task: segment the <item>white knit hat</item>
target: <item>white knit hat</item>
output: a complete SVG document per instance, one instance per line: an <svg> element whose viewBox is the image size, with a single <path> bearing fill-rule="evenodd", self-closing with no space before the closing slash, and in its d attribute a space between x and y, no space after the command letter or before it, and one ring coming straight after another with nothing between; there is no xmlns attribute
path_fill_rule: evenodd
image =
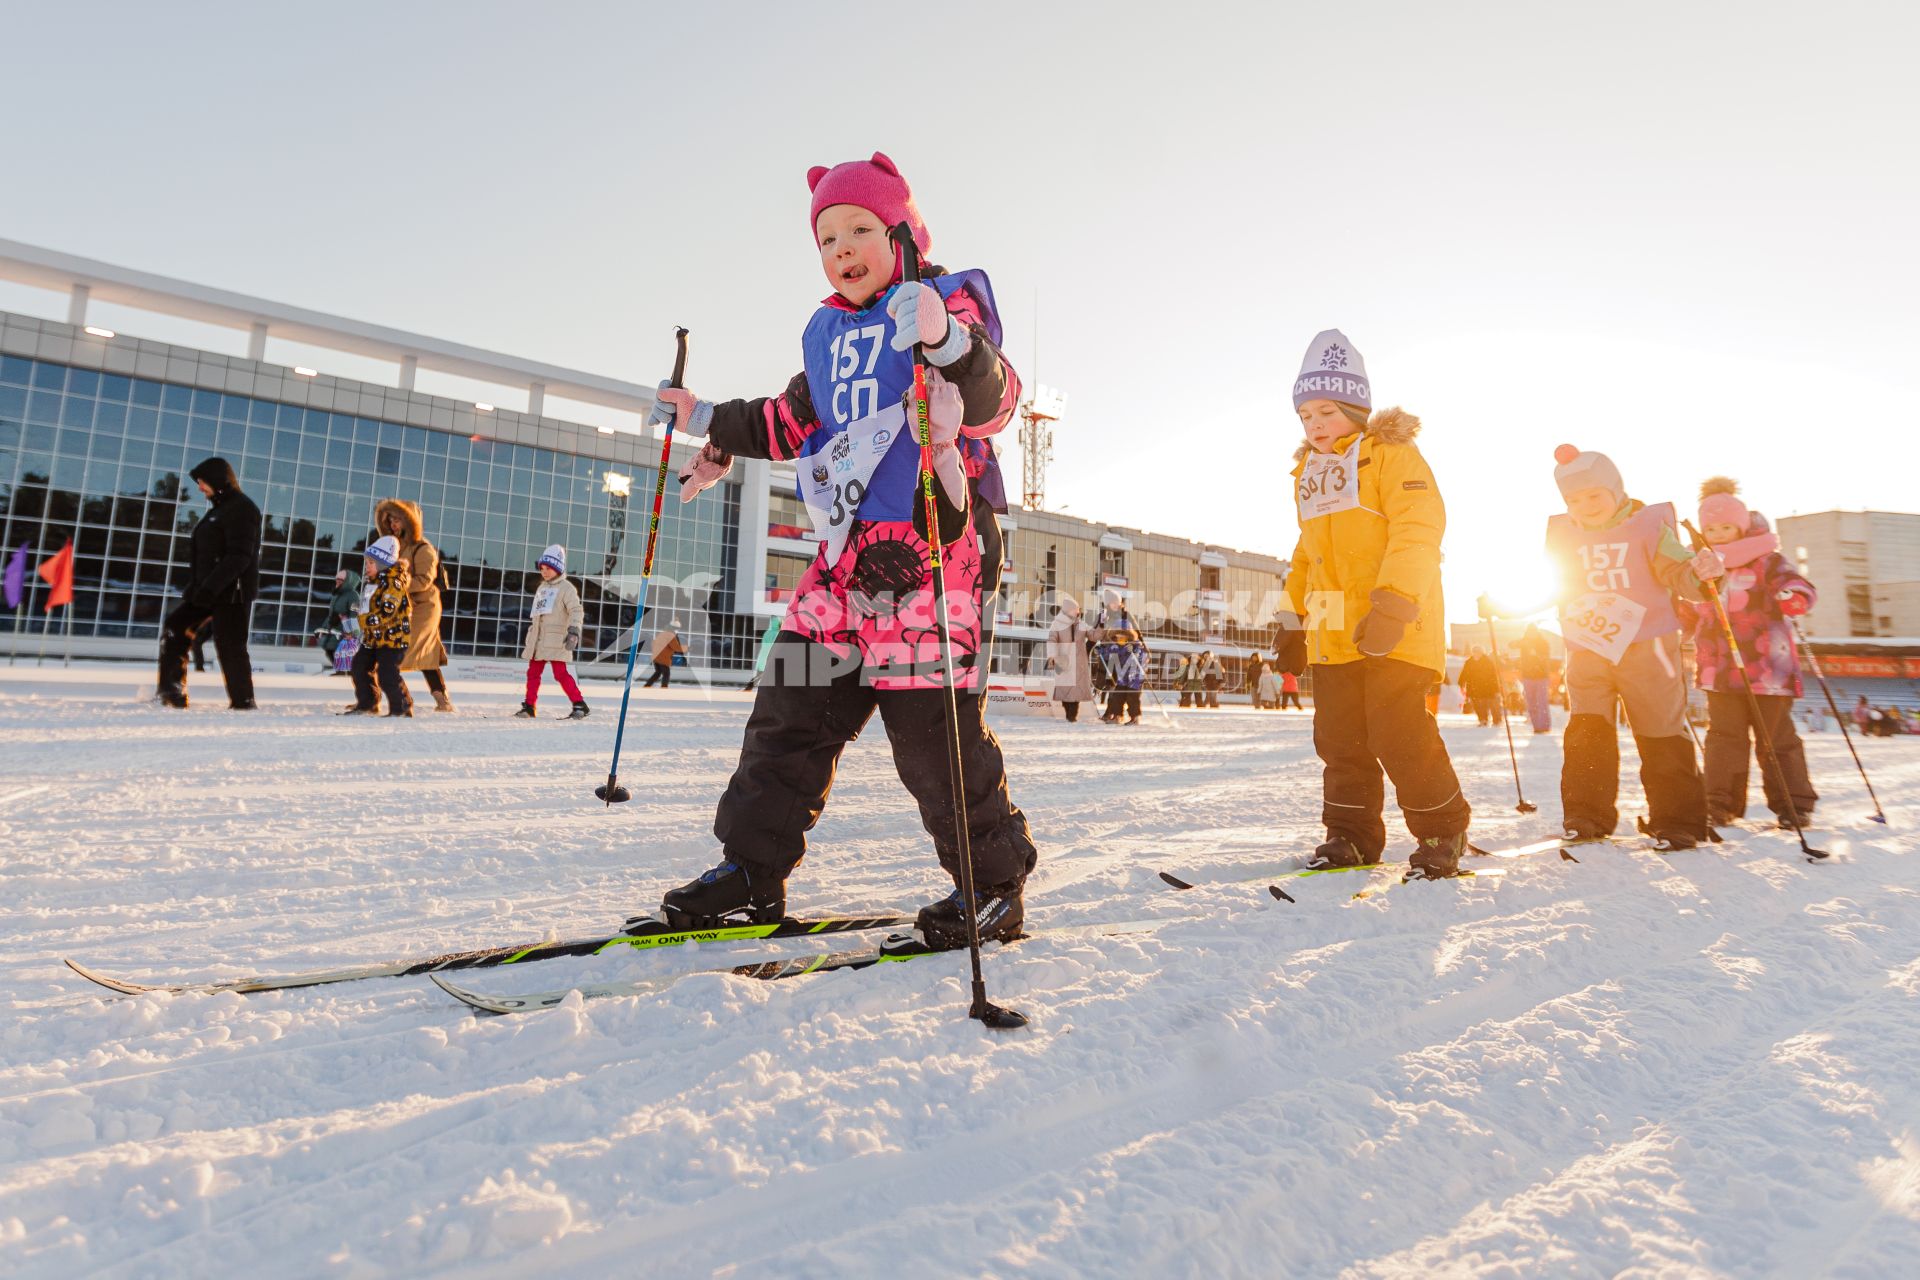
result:
<svg viewBox="0 0 1920 1280"><path fill-rule="evenodd" d="M547 547L537 562L537 566L547 566L553 568L555 572L562 575L566 575L566 555L564 547L559 544L553 544Z"/></svg>
<svg viewBox="0 0 1920 1280"><path fill-rule="evenodd" d="M1609 492L1617 502L1625 502L1625 487L1617 466L1606 455L1592 451L1583 451L1570 444L1563 444L1555 450L1555 480L1564 498L1570 499L1572 495L1586 488L1600 488Z"/></svg>
<svg viewBox="0 0 1920 1280"><path fill-rule="evenodd" d="M367 547L365 555L383 567L393 567L399 559L399 545L396 538L390 535L381 537Z"/></svg>
<svg viewBox="0 0 1920 1280"><path fill-rule="evenodd" d="M1370 386L1363 358L1347 337L1338 329L1319 332L1308 347L1293 389L1293 401L1295 409L1310 401L1322 399L1372 410Z"/></svg>

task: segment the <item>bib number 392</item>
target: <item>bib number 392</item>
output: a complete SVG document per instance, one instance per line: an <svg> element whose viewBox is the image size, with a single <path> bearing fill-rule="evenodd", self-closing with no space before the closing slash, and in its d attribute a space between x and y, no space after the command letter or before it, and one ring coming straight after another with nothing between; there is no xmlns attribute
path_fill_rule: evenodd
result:
<svg viewBox="0 0 1920 1280"><path fill-rule="evenodd" d="M1564 609L1561 616L1563 638L1569 643L1585 648L1616 664L1634 640L1647 611L1644 606L1627 597L1605 593L1590 593L1575 600Z"/></svg>

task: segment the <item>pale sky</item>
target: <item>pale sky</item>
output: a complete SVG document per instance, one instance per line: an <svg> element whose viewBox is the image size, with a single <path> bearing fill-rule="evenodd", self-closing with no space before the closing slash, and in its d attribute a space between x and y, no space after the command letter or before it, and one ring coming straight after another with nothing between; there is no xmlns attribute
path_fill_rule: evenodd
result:
<svg viewBox="0 0 1920 1280"><path fill-rule="evenodd" d="M1611 453L1636 497L1691 503L1701 477L1729 471L1768 514L1850 507L1920 510L1920 144L1919 19L1912 4L947 4L943 5L358 3L53 5L0 0L7 141L0 149L0 236L554 363L649 382L667 372L674 323L694 331L688 383L708 399L774 392L799 368L800 327L826 290L806 223L806 168L888 151L913 183L941 265L986 268L995 282L1015 366L1070 395L1048 482L1048 506L1089 518L1285 556L1297 537L1287 471L1299 434L1288 392L1306 342L1321 328L1342 327L1366 357L1377 401L1416 412L1449 509L1447 592L1457 618L1480 590L1524 592L1556 497L1550 452L1562 440ZM1020 460L1009 432L1002 459L1017 490Z"/></svg>

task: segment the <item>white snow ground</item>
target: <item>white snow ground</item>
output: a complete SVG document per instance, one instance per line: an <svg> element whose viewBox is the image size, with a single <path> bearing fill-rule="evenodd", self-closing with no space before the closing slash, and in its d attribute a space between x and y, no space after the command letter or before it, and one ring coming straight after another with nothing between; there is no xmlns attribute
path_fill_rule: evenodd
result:
<svg viewBox="0 0 1920 1280"><path fill-rule="evenodd" d="M1318 779L1304 716L1193 712L1132 729L1002 718L1014 789L1044 847L1028 901L1036 923L1165 917L1159 933L1119 938L1036 938L986 960L991 991L1034 1017L1032 1030L996 1037L966 1020L963 956L778 983L699 976L662 995L479 1020L421 977L263 995L111 996L65 970L65 955L126 975L205 979L603 930L711 860L710 809L732 766L745 700L638 696L623 775L642 799L613 811L597 804L618 697L597 685L589 723L511 722L512 686L454 686L463 712L400 724L334 719L345 681L263 676L263 712L231 714L205 677L187 714L142 705L144 668L85 665L0 670L0 1270L12 1277L602 1275L639 1267L657 1275L1884 1276L1920 1274L1920 813L1905 801L1920 771L1920 742L1862 742L1894 824L1878 829L1836 734L1811 740L1833 866L1806 865L1790 839L1766 834L1671 858L1615 850L1513 861L1502 878L1401 887L1355 902L1351 875L1290 881L1291 906L1252 884L1173 893L1153 872L1250 869L1316 840ZM877 728L847 753L836 798L791 892L795 911L910 907L942 887ZM1445 731L1477 808L1481 843L1515 844L1554 829L1558 737L1519 741L1533 817L1515 815L1504 737L1454 722ZM475 988L522 990L808 949L786 942L469 973Z"/></svg>

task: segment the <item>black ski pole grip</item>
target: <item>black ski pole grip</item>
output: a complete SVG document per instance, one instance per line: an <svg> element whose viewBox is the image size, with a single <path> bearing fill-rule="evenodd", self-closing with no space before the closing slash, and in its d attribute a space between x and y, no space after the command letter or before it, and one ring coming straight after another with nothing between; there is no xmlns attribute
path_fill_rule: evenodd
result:
<svg viewBox="0 0 1920 1280"><path fill-rule="evenodd" d="M889 235L898 247L902 256L903 280L918 282L921 276L921 265L918 247L914 239L910 224L903 220L889 231Z"/></svg>
<svg viewBox="0 0 1920 1280"><path fill-rule="evenodd" d="M684 374L688 351L688 339L689 331L683 327L676 327L675 334L677 351L672 374L669 386L676 389L684 389Z"/></svg>

